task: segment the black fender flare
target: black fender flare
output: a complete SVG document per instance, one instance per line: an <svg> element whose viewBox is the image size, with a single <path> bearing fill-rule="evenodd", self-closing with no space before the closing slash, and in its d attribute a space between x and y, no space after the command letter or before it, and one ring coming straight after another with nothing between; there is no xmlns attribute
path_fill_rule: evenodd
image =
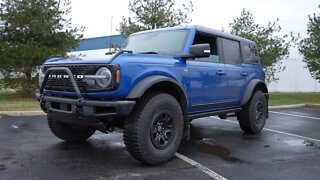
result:
<svg viewBox="0 0 320 180"><path fill-rule="evenodd" d="M174 80L168 77L161 75L154 75L145 78L141 80L134 86L126 97L126 99L134 99L139 98L151 87L156 84L160 82L169 82L173 83L178 86L183 93L184 93L184 97L188 100L187 97L180 84L179 84Z"/></svg>
<svg viewBox="0 0 320 180"><path fill-rule="evenodd" d="M254 90L257 86L257 85L261 84L260 85L264 86L264 87L267 91L267 86L265 82L261 80L255 79L249 82L247 87L244 93L242 100L241 105L245 105L250 99ZM263 93L269 93L267 92L269 91L265 92Z"/></svg>

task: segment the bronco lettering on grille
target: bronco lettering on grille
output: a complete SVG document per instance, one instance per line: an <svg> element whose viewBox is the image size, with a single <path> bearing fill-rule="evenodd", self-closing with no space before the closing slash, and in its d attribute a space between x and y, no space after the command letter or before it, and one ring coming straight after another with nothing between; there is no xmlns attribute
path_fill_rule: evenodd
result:
<svg viewBox="0 0 320 180"><path fill-rule="evenodd" d="M57 74L50 74L48 78L51 79L68 79L69 77L69 75ZM84 79L84 75L73 75L75 79Z"/></svg>

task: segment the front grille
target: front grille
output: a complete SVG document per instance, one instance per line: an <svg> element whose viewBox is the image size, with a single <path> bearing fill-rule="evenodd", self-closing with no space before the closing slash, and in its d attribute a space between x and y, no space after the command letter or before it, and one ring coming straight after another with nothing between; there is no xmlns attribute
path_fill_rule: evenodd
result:
<svg viewBox="0 0 320 180"><path fill-rule="evenodd" d="M47 65L43 67L43 71L46 72L49 68L56 67L65 67L69 68L72 72L74 74L83 74L87 73L87 72L89 68L89 66L87 65L66 65L62 66L56 65Z"/></svg>
<svg viewBox="0 0 320 180"><path fill-rule="evenodd" d="M94 75L96 71L102 65L45 65L42 69L44 73L50 68L55 67L65 67L70 69L73 75ZM45 88L49 90L74 91L74 89L70 80L70 78L56 78L50 77L52 78L48 78ZM83 92L87 91L89 86L82 77L82 79L75 78L75 79L80 91ZM49 74L56 75L67 75L67 73L62 71L58 71L56 72L54 71Z"/></svg>

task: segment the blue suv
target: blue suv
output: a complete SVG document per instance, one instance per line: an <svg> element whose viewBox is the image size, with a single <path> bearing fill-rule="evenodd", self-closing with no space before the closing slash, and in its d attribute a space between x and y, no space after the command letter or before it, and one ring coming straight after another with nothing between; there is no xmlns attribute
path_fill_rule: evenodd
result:
<svg viewBox="0 0 320 180"><path fill-rule="evenodd" d="M69 142L82 141L87 139L97 130L105 133L112 132L115 127L123 129L123 135L126 148L134 158L148 164L158 164L168 161L177 150L182 139L190 139L190 123L193 119L217 115L222 119L232 116L236 116L243 131L249 134L257 134L262 130L268 117L268 90L264 81L265 75L259 63L259 57L256 44L248 40L212 29L200 26L186 26L152 30L135 33L128 37L121 51L113 55L95 59L91 58L67 58L55 57L47 59L40 69L40 89L36 96L43 111L47 113L49 127L55 136Z"/></svg>

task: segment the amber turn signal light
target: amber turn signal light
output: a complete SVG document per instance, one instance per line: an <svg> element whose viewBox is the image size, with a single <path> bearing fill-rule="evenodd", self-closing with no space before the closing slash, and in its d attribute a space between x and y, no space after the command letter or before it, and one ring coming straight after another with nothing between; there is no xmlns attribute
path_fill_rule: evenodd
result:
<svg viewBox="0 0 320 180"><path fill-rule="evenodd" d="M120 83L120 70L117 70L116 73L116 83Z"/></svg>

